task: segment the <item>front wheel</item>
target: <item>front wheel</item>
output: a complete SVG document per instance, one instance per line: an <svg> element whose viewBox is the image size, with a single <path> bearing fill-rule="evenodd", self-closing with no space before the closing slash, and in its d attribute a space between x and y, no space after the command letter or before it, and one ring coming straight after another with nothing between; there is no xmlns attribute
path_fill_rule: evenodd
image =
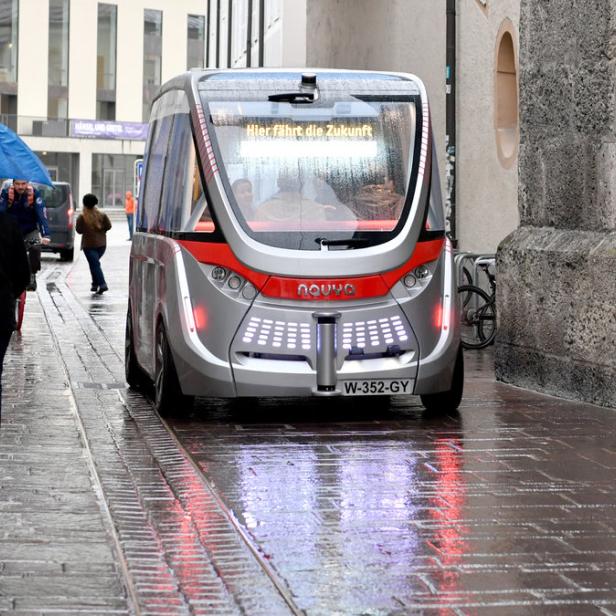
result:
<svg viewBox="0 0 616 616"><path fill-rule="evenodd" d="M460 320L462 346L467 349L480 349L489 345L494 339L496 335L496 314L494 298L489 296L483 289L472 285L462 285L457 289L462 301Z"/></svg>
<svg viewBox="0 0 616 616"><path fill-rule="evenodd" d="M464 384L464 364L462 347L460 347L457 354L456 359L451 386L449 390L433 394L426 394L420 396L421 401L425 408L430 411L444 412L453 411L457 409L462 399Z"/></svg>
<svg viewBox="0 0 616 616"><path fill-rule="evenodd" d="M131 389L143 389L147 384L146 376L139 365L135 354L134 341L134 335L132 321L131 307L129 303L126 321L125 336L125 379Z"/></svg>
<svg viewBox="0 0 616 616"><path fill-rule="evenodd" d="M154 392L155 396L154 405L159 414L163 416L183 415L189 412L194 402L194 396L183 395L174 363L172 353L168 343L164 326L161 321L157 329L156 342L156 367L154 383Z"/></svg>

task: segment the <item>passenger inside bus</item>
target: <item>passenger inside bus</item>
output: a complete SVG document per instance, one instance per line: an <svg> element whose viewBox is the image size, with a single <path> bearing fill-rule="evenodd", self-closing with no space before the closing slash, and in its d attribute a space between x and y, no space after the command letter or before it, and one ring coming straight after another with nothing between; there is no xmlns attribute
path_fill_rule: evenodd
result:
<svg viewBox="0 0 616 616"><path fill-rule="evenodd" d="M386 176L381 184L368 184L363 186L356 195L354 199L355 209L360 219L365 220L388 220L397 221L399 218L404 205L404 196L396 191L394 181L390 176Z"/></svg>
<svg viewBox="0 0 616 616"><path fill-rule="evenodd" d="M351 209L340 200L335 190L328 179L327 174L323 172L318 172L314 175L312 183L315 195L314 200L319 203L330 206L327 210L327 219L332 220L355 221L357 218Z"/></svg>
<svg viewBox="0 0 616 616"><path fill-rule="evenodd" d="M298 175L287 171L283 171L279 174L277 182L278 190L268 199L257 206L255 219L263 221L298 221L303 220L316 221L328 219L327 212L333 210L335 206L321 204L302 195L302 183Z"/></svg>
<svg viewBox="0 0 616 616"><path fill-rule="evenodd" d="M186 228L199 232L214 232L214 226L203 189L199 172L198 164L195 163L193 175L193 184L191 206L191 214Z"/></svg>
<svg viewBox="0 0 616 616"><path fill-rule="evenodd" d="M234 181L231 186L234 195L237 203L244 217L248 221L254 220L254 204L253 203L254 199L252 182L246 178L241 178Z"/></svg>

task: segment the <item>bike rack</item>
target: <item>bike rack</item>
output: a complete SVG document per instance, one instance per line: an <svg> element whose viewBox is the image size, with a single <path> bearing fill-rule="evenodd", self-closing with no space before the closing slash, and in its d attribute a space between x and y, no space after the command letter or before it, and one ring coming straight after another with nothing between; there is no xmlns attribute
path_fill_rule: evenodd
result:
<svg viewBox="0 0 616 616"><path fill-rule="evenodd" d="M457 252L454 257L454 262L456 269L458 284L460 286L462 279L462 270L468 260L472 265L466 269L471 273L472 280L471 283L476 286L481 286L478 279L479 269L480 265L495 265L496 259L495 254L489 253Z"/></svg>
<svg viewBox="0 0 616 616"><path fill-rule="evenodd" d="M462 284L466 284L466 280L463 278L462 269L464 265L471 274L472 279L471 284L485 290L482 284L479 276L482 268L488 267L496 265L496 254L486 253L459 252L454 255L454 261L458 282L458 287ZM473 299L476 303L477 298L473 293ZM471 307L476 310L478 306Z"/></svg>

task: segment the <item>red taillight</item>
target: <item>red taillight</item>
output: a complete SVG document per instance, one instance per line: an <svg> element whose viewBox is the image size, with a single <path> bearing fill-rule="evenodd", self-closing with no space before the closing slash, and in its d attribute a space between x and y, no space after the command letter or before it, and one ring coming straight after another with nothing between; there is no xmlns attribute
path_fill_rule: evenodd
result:
<svg viewBox="0 0 616 616"><path fill-rule="evenodd" d="M433 314L433 323L436 329L440 330L443 326L443 307L441 303L440 303L435 306Z"/></svg>
<svg viewBox="0 0 616 616"><path fill-rule="evenodd" d="M73 228L74 220L73 222L74 214L74 209L70 206L67 211L67 215L68 219L67 225L68 229L72 229Z"/></svg>
<svg viewBox="0 0 616 616"><path fill-rule="evenodd" d="M202 331L206 329L207 323L207 312L204 306L199 305L195 305L193 308L193 313L194 321L197 331Z"/></svg>

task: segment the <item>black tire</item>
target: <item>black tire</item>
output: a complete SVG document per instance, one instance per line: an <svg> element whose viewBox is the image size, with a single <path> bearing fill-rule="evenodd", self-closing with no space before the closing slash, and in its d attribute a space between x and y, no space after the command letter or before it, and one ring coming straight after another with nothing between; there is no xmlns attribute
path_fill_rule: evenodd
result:
<svg viewBox="0 0 616 616"><path fill-rule="evenodd" d="M466 287L473 286L473 280L472 276L470 272L466 267L462 267L461 274L461 279L462 285L459 285L458 290L463 286ZM469 302L471 298L470 293L464 292L460 294L460 300L463 307L466 307Z"/></svg>
<svg viewBox="0 0 616 616"><path fill-rule="evenodd" d="M144 389L149 383L145 374L139 365L134 350L134 345L132 319L131 308L129 303L126 320L125 337L125 379L131 389Z"/></svg>
<svg viewBox="0 0 616 616"><path fill-rule="evenodd" d="M470 285L462 285L458 289L461 301L461 308L460 321L462 346L467 349L482 349L492 342L496 334L496 313L494 300L481 288Z"/></svg>
<svg viewBox="0 0 616 616"><path fill-rule="evenodd" d="M467 268L463 266L462 269L462 278L461 282L465 285L473 285L473 278L470 272Z"/></svg>
<svg viewBox="0 0 616 616"><path fill-rule="evenodd" d="M164 326L162 321L157 328L155 350L154 406L161 416L183 416L190 411L194 402L194 397L183 394L181 389L173 359L172 353L168 343Z"/></svg>
<svg viewBox="0 0 616 616"><path fill-rule="evenodd" d="M72 262L74 259L74 248L69 248L71 249L62 249L58 252L60 252L60 260L63 261Z"/></svg>
<svg viewBox="0 0 616 616"><path fill-rule="evenodd" d="M457 409L462 399L464 386L464 364L462 346L458 350L450 389L440 393L421 395L420 398L422 403L427 410L433 412L446 413Z"/></svg>
<svg viewBox="0 0 616 616"><path fill-rule="evenodd" d="M497 329L495 298L492 297L489 304L484 307L481 316L480 314L479 335L484 340L481 348L483 348L493 344L496 337Z"/></svg>

